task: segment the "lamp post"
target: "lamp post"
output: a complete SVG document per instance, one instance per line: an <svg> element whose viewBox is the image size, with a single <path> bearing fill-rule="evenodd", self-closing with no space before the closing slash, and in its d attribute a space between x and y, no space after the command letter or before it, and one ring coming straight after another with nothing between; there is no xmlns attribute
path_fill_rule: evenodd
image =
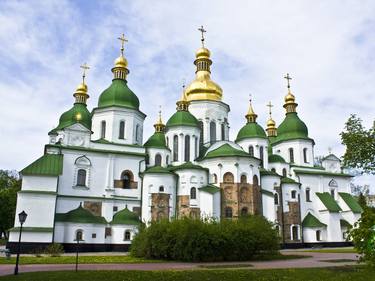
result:
<svg viewBox="0 0 375 281"><path fill-rule="evenodd" d="M21 247L21 238L23 225L26 220L27 216L27 213L24 211L22 211L22 212L18 214L20 225L19 237L17 253L16 264L15 268L14 275L18 275L18 271L19 259Z"/></svg>
<svg viewBox="0 0 375 281"><path fill-rule="evenodd" d="M81 231L77 231L76 236L76 243L77 241L76 249L76 263L75 270L77 273L78 269L78 262L79 246L79 241L82 240L82 233Z"/></svg>

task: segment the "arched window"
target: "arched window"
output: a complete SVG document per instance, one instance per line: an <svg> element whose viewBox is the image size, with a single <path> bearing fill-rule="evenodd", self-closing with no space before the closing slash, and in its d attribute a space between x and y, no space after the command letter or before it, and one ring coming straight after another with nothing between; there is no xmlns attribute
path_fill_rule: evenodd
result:
<svg viewBox="0 0 375 281"><path fill-rule="evenodd" d="M222 123L221 126L221 140L225 140L225 123Z"/></svg>
<svg viewBox="0 0 375 281"><path fill-rule="evenodd" d="M334 199L335 197L335 189L331 189L330 192L331 195Z"/></svg>
<svg viewBox="0 0 375 281"><path fill-rule="evenodd" d="M244 173L242 176L241 174L240 182L244 184L245 183L247 183L247 177Z"/></svg>
<svg viewBox="0 0 375 281"><path fill-rule="evenodd" d="M322 231L318 230L316 232L316 241L321 241L321 232Z"/></svg>
<svg viewBox="0 0 375 281"><path fill-rule="evenodd" d="M294 163L294 153L293 148L289 148L289 155L290 163Z"/></svg>
<svg viewBox="0 0 375 281"><path fill-rule="evenodd" d="M155 166L161 166L162 160L162 158L160 154L156 154L155 159Z"/></svg>
<svg viewBox="0 0 375 281"><path fill-rule="evenodd" d="M241 210L241 216L246 216L248 213L248 208L247 207L243 207Z"/></svg>
<svg viewBox="0 0 375 281"><path fill-rule="evenodd" d="M73 240L78 241L82 241L83 239L83 230L80 229L76 231L75 239Z"/></svg>
<svg viewBox="0 0 375 281"><path fill-rule="evenodd" d="M253 186L255 187L259 185L259 183L257 175L254 175L253 178Z"/></svg>
<svg viewBox="0 0 375 281"><path fill-rule="evenodd" d="M249 147L249 154L250 156L254 156L254 148L251 144Z"/></svg>
<svg viewBox="0 0 375 281"><path fill-rule="evenodd" d="M337 183L333 178L329 183L328 185L331 187L338 187L338 184Z"/></svg>
<svg viewBox="0 0 375 281"><path fill-rule="evenodd" d="M304 148L303 151L303 155L304 163L308 163L307 154L307 148Z"/></svg>
<svg viewBox="0 0 375 281"><path fill-rule="evenodd" d="M283 168L282 172L283 176L283 177L287 177L287 172L286 168Z"/></svg>
<svg viewBox="0 0 375 281"><path fill-rule="evenodd" d="M86 186L86 174L87 174L85 169L79 169L77 173L77 186Z"/></svg>
<svg viewBox="0 0 375 281"><path fill-rule="evenodd" d="M292 240L298 240L298 226L294 226L296 225L292 226Z"/></svg>
<svg viewBox="0 0 375 281"><path fill-rule="evenodd" d="M169 165L169 155L167 155L166 158L166 164Z"/></svg>
<svg viewBox="0 0 375 281"><path fill-rule="evenodd" d="M297 191L293 190L291 192L291 197L292 199L296 199L296 192Z"/></svg>
<svg viewBox="0 0 375 281"><path fill-rule="evenodd" d="M133 174L129 171L128 170L123 172L122 171L121 178L122 182L122 186L124 189L128 189L132 188L132 184L134 180Z"/></svg>
<svg viewBox="0 0 375 281"><path fill-rule="evenodd" d="M264 164L264 150L263 146L260 146L259 150L260 156L261 164L262 168Z"/></svg>
<svg viewBox="0 0 375 281"><path fill-rule="evenodd" d="M173 138L173 161L178 161L178 151L179 147L178 142L178 137L176 134Z"/></svg>
<svg viewBox="0 0 375 281"><path fill-rule="evenodd" d="M271 168L272 173L273 172L276 172L276 169L275 168Z"/></svg>
<svg viewBox="0 0 375 281"><path fill-rule="evenodd" d="M200 121L199 120L198 125L200 129L200 145L202 148L202 146L204 142L204 130L203 123L204 122Z"/></svg>
<svg viewBox="0 0 375 281"><path fill-rule="evenodd" d="M217 175L215 174L213 174L213 183L217 183L218 179Z"/></svg>
<svg viewBox="0 0 375 281"><path fill-rule="evenodd" d="M159 192L164 192L164 186L160 186L159 188Z"/></svg>
<svg viewBox="0 0 375 281"><path fill-rule="evenodd" d="M275 193L274 196L274 203L275 205L279 205L279 202L278 193Z"/></svg>
<svg viewBox="0 0 375 281"><path fill-rule="evenodd" d="M136 142L138 142L140 141L139 123L138 125L137 123L135 132Z"/></svg>
<svg viewBox="0 0 375 281"><path fill-rule="evenodd" d="M224 174L223 181L225 183L233 183L234 181L234 177L232 173L228 172Z"/></svg>
<svg viewBox="0 0 375 281"><path fill-rule="evenodd" d="M125 133L125 121L120 121L119 128L119 139L124 139Z"/></svg>
<svg viewBox="0 0 375 281"><path fill-rule="evenodd" d="M211 121L210 124L210 140L211 144L215 142L216 140L216 123L213 121Z"/></svg>
<svg viewBox="0 0 375 281"><path fill-rule="evenodd" d="M131 232L128 230L126 230L124 234L124 239L125 241L129 241L131 238Z"/></svg>
<svg viewBox="0 0 375 281"><path fill-rule="evenodd" d="M166 136L166 141L167 147L170 147L169 140L168 136L167 138Z"/></svg>
<svg viewBox="0 0 375 281"><path fill-rule="evenodd" d="M305 193L306 200L307 202L311 202L310 195L310 188L306 188Z"/></svg>
<svg viewBox="0 0 375 281"><path fill-rule="evenodd" d="M104 139L106 134L106 121L102 120L104 121L101 121L101 138Z"/></svg>
<svg viewBox="0 0 375 281"><path fill-rule="evenodd" d="M194 140L195 144L195 158L199 157L198 156L198 139L196 136Z"/></svg>
<svg viewBox="0 0 375 281"><path fill-rule="evenodd" d="M196 199L196 188L194 187L192 187L190 191L190 199Z"/></svg>
<svg viewBox="0 0 375 281"><path fill-rule="evenodd" d="M233 214L232 209L231 207L226 207L225 210L225 218L232 218Z"/></svg>
<svg viewBox="0 0 375 281"><path fill-rule="evenodd" d="M191 161L190 160L190 137L191 136L187 135L185 137L185 149L184 158L185 162Z"/></svg>

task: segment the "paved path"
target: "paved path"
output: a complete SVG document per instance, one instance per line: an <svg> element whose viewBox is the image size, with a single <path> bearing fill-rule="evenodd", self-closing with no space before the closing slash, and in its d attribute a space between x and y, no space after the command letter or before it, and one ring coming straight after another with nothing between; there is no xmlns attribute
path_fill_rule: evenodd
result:
<svg viewBox="0 0 375 281"><path fill-rule="evenodd" d="M312 257L307 258L288 260L269 261L237 262L193 263L183 263L179 262L157 263L127 264L83 264L79 265L79 270L183 270L198 269L206 265L221 265L242 264L248 269L266 269L289 268L300 268L323 267L327 267L349 265L355 265L358 258L356 254L348 253L324 253L310 252L292 251L281 251L285 255L308 255ZM74 270L76 265L68 264L50 264L46 265L37 264L33 265L20 265L19 270L21 272L50 271L55 271ZM13 274L14 269L14 265L0 265L0 276ZM329 262L329 260L339 260L337 259L356 260L354 261L341 262L337 263ZM251 264L253 267L247 267L245 266Z"/></svg>

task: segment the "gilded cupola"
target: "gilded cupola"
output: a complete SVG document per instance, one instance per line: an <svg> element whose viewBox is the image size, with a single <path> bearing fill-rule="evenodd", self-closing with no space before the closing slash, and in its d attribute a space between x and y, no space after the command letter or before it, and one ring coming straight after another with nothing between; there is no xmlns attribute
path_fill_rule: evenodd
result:
<svg viewBox="0 0 375 281"><path fill-rule="evenodd" d="M267 128L266 126L267 135L270 137L275 137L277 134L276 122L273 120L272 115L272 108L273 106L271 102L270 101L267 105L268 108L269 106L269 118L267 122Z"/></svg>
<svg viewBox="0 0 375 281"><path fill-rule="evenodd" d="M202 25L202 27L198 29L202 34L201 40L202 44L201 48L198 49L195 54L196 58L194 62L196 66L196 76L195 78L186 89L186 97L188 101L199 100L208 100L221 101L222 97L222 89L218 84L211 80L211 73L210 68L212 61L210 58L210 52L204 45L205 37L204 39L204 34L207 30L204 30Z"/></svg>
<svg viewBox="0 0 375 281"><path fill-rule="evenodd" d="M292 93L290 89L290 80L292 79L289 75L289 73L286 73L288 74L284 77L287 81L287 84L288 92L284 99L285 102L283 107L285 108L287 113L294 112L296 112L296 109L298 105L295 101L295 97Z"/></svg>

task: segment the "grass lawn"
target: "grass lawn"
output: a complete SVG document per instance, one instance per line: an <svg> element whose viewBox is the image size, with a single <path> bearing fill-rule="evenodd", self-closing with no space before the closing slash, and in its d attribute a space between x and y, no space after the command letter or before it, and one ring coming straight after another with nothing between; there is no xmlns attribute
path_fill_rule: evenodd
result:
<svg viewBox="0 0 375 281"><path fill-rule="evenodd" d="M312 252L329 253L356 253L355 249L353 248L332 248L330 249L316 249L306 250L303 252Z"/></svg>
<svg viewBox="0 0 375 281"><path fill-rule="evenodd" d="M205 281L211 280L220 281L258 281L262 280L267 281L276 281L281 280L285 281L294 280L302 281L306 280L333 281L363 281L375 280L375 269L370 269L366 267L357 267L348 267L301 269L260 270L246 269L233 269L223 270L213 269L199 270L177 271L81 271L77 273L73 271L21 273L19 276L6 276L0 277L0 281L5 280L10 281L14 280L21 281L52 281L65 280L74 281L79 280L102 281L113 281L117 280L126 281L146 281L151 280L170 281L174 280Z"/></svg>
<svg viewBox="0 0 375 281"><path fill-rule="evenodd" d="M167 262L169 261L153 260L147 259L137 258L130 256L79 256L79 264L89 264L91 263L95 264L112 263L148 263L163 262ZM40 257L30 256L24 256L20 255L20 264L75 264L75 256L64 256L56 257L44 256ZM292 255L283 255L279 254L281 255L258 257L253 260L260 260L264 261L273 260L284 260L305 258L310 256ZM4 258L0 258L0 264L15 264L15 255L9 260Z"/></svg>

